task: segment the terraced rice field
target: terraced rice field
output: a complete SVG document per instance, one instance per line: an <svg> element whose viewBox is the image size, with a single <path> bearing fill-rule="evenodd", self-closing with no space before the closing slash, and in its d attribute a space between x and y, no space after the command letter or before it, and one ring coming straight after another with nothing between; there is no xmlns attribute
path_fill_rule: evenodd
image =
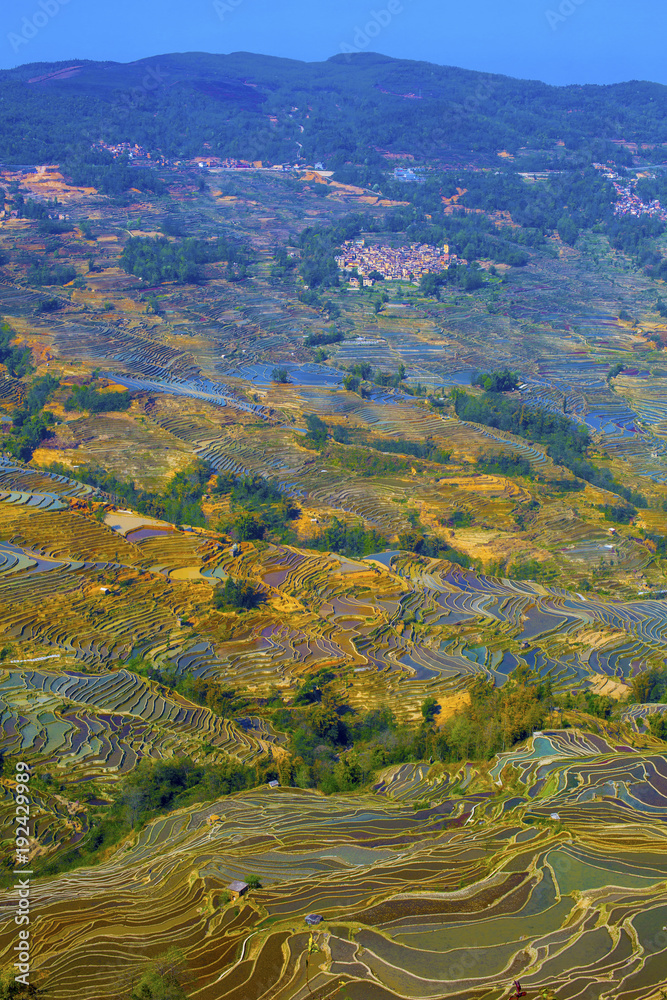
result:
<svg viewBox="0 0 667 1000"><path fill-rule="evenodd" d="M300 280L271 276L275 246L292 246L305 226L340 219L349 198L287 195L281 179L248 173L244 195L177 194L187 231L219 235L221 221L257 251L250 280L229 283L215 266L198 285L164 285L149 312L143 284L117 267L131 219L119 206L80 199L66 209L79 224L94 210L96 245L67 233L58 256L77 267L87 287L58 289L60 308L53 314L38 312L44 293L26 289L21 260L34 224L10 219L1 226L0 243L11 259L0 287L0 311L32 350L38 371L77 380L96 369L132 392L132 407L118 418L57 412L57 437L28 464L0 459L0 753L33 764L44 778L33 788L33 967L53 1000L128 996L149 959L177 943L192 973L189 994L202 1000L502 1000L518 978L530 997L563 1000L659 1000L667 970L666 749L646 722L665 705L627 705L618 720L565 724L552 712L547 727L485 764L416 762L382 766L366 791L328 796L298 787L262 787L161 816L99 856L99 864L48 877L39 870L96 832L96 805L108 803L143 761L280 762L288 737L253 709L229 720L139 672L149 664L184 682L196 679L242 690L260 701L279 693L289 702L303 679L324 666L341 676L353 711L390 706L400 723L419 724L425 698L460 706L474 677L502 686L516 667L530 668L558 694L589 688L626 692L634 674L663 664L667 629L664 564L642 531L664 535L667 470L665 372L637 332L616 318L620 301L650 316L656 297L646 278L608 261L597 271L578 247L555 259L539 252L505 286L431 302L409 284L392 286L390 302L376 315L372 293L330 292L341 315L335 320L300 300ZM473 372L510 367L520 374L524 401L587 424L603 462L648 498L634 525L610 526L599 506L620 501L618 495L589 486L569 494L549 484L563 475L539 444L455 418L451 407L431 408L422 397L375 385L363 397L340 387L347 366L366 363L436 391L469 386ZM226 502L207 494L208 529L188 531L118 508L111 498L76 481L76 466L96 462L152 491L194 458L207 459L215 471L271 478L298 508L293 544L233 542L215 529ZM340 454L317 452L303 439L310 414L350 431L370 464L380 437L421 444L431 437L451 460L438 463L385 453L382 476L343 465ZM306 545L334 516L378 531L387 539L382 551L355 559L311 550ZM227 577L251 583L263 599L256 609L236 616L215 611L212 595ZM411 530L433 535L475 561L469 568L405 551L398 537ZM527 458L532 476L486 475L474 463L483 452ZM0 952L6 965L14 958L13 893L3 888ZM344 335L324 365L303 340L333 325ZM0 373L2 423L25 396L24 380ZM255 873L262 885L236 902L225 899L226 885ZM162 204L140 205L147 233L167 221ZM11 823L14 805L11 779L3 778L2 819ZM71 477L41 470L54 456L71 468ZM273 383L273 367L287 368L289 385ZM375 222L391 205L365 207ZM625 371L607 378L620 357ZM97 270L84 274L92 252Z"/></svg>
<svg viewBox="0 0 667 1000"><path fill-rule="evenodd" d="M120 976L124 981L140 970L143 954L177 939L191 962L196 997L219 998L336 996L389 998L481 995L500 999L514 977L531 993L550 988L557 996L650 997L663 981L667 938L662 930L667 909L664 831L659 819L667 804L667 771L664 755L626 749L575 731L549 731L529 741L524 750L504 756L487 776L466 767L466 792L448 792L448 785L461 787L462 776L415 765L393 767L382 776L371 795L327 799L315 793L286 789L246 792L220 804L184 811L152 823L131 846L96 869L57 878L35 888L39 933L38 960L56 998L73 996L94 978L97 996L113 996ZM219 902L226 883L251 871L260 875L263 887L235 905ZM501 787L509 766L523 769L520 793L507 792ZM311 936L303 916L314 912L324 917ZM9 949L12 937L4 934L0 946ZM122 920L123 935L113 932Z"/></svg>

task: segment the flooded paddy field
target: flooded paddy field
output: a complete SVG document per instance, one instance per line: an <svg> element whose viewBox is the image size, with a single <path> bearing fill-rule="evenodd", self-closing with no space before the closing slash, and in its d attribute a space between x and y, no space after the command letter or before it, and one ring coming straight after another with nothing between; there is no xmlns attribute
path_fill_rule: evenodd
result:
<svg viewBox="0 0 667 1000"><path fill-rule="evenodd" d="M142 197L124 209L90 192L63 205L72 231L45 240L33 220L2 220L0 310L34 359L37 376L57 375L53 433L28 461L5 457L0 464L0 623L7 648L0 673L0 750L50 776L35 787L34 811L39 864L55 861L94 833L102 810L144 766L189 758L197 765L281 766L290 739L266 705L291 703L319 670L339 677L349 715L391 707L399 725L421 726L425 700L434 699L442 716L466 704L471 682L512 690L519 669L560 698L584 689L626 697L636 676L665 664L667 573L656 537L664 535L667 474L665 367L642 331L658 326L653 285L610 252L594 262L586 245L530 254L528 265L493 275L478 293L446 290L439 302L406 280L356 292L336 285L312 298L298 274L300 233L309 225L329 225L362 206L375 226L395 207L348 191L317 197L302 183L250 172L242 179L210 175L207 188L173 182L168 204ZM181 807L135 830L89 865L35 879L37 961L55 1000L117 995L119 970L131 977L170 940L182 946L202 1000L407 999L441 997L501 999L516 977L531 995L653 1000L664 983L667 913L664 822L667 811L665 746L646 722L663 706L639 704L592 718L577 709L547 713L543 727L483 763L379 758L374 780L358 793L322 794L291 779ZM508 367L518 373L524 404L572 417L590 429L596 461L642 493L644 503L625 523L606 516L624 497L583 482L577 490L540 443L458 419L448 396L483 372ZM157 234L176 214L186 235L206 239L230 233L252 252L248 276L229 274L224 261L206 265L198 282L149 284L121 270L121 252L131 237ZM77 470L102 469L155 495L197 460L210 463L200 522L178 524L130 510L120 498L77 480ZM293 508L287 535L231 536L229 495L216 492L215 474L268 479ZM69 411L65 394L94 374L132 395L127 411ZM55 253L78 277L63 286L29 286L30 255ZM335 520L368 534L366 547L345 555L324 551L320 542ZM216 605L216 592L228 578L251 586L258 605L235 614ZM193 694L207 684L249 696L242 710L227 716ZM26 397L27 379L5 373L0 381L3 426ZM226 898L226 885L255 873L262 884L237 901ZM295 267L276 273L278 248L295 254ZM321 447L312 438L313 415L329 428ZM330 753L335 766L353 758L343 745ZM6 820L13 805L9 785L1 807ZM5 930L0 947L6 959L14 942Z"/></svg>

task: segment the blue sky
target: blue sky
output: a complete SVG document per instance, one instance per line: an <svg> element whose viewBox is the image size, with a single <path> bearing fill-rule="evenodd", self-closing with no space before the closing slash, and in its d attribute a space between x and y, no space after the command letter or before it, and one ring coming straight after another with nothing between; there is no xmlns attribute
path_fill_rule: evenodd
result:
<svg viewBox="0 0 667 1000"><path fill-rule="evenodd" d="M637 79L667 83L667 65L664 54L667 7L664 0L499 0L329 0L112 0L14 0L3 8L3 30L0 34L0 65L4 68L27 63L82 58L128 61L162 53L180 51L232 52L242 50L312 61L325 59L347 47L555 83L606 83Z"/></svg>

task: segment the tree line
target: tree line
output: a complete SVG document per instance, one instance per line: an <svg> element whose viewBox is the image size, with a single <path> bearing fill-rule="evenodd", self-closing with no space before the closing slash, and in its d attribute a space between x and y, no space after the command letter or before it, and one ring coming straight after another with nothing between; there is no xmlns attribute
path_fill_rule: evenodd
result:
<svg viewBox="0 0 667 1000"><path fill-rule="evenodd" d="M566 418L538 406L529 406L521 399L514 400L492 392L479 396L473 396L461 390L453 390L453 396L456 414L461 419L496 428L545 445L547 453L556 464L566 467L576 476L594 485L616 493L638 506L646 506L646 499L635 490L616 481L609 470L596 467L587 457L587 450L591 442L588 430Z"/></svg>
<svg viewBox="0 0 667 1000"><path fill-rule="evenodd" d="M165 237L132 237L125 245L120 260L121 269L140 278L152 286L169 281L181 283L195 283L201 280L203 266L207 263L227 261L226 278L237 282L247 276L251 255L249 250L223 236L212 241L188 238L178 241L171 241Z"/></svg>

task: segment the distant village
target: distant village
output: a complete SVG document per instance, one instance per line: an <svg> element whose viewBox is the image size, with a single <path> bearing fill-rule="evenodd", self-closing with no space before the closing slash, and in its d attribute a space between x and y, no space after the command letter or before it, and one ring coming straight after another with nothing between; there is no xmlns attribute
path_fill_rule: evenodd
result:
<svg viewBox="0 0 667 1000"><path fill-rule="evenodd" d="M667 211L657 199L645 204L635 191L638 178L626 179L622 178L607 166L603 164L595 163L594 168L603 171L605 177L612 181L615 190L619 197L614 206L614 214L621 216L648 216L667 222Z"/></svg>
<svg viewBox="0 0 667 1000"><path fill-rule="evenodd" d="M249 160L231 157L219 157L206 154L186 161L178 160L170 160L163 156L151 154L148 150L141 146L127 142L116 144L109 144L101 141L95 144L94 148L102 149L111 154L114 159L126 157L138 166L180 167L187 165L210 170L228 170L239 171L257 169L267 169L284 172L291 171L303 171L309 169L300 164L285 163L269 165L260 160ZM323 163L315 163L314 170L319 171L324 169Z"/></svg>
<svg viewBox="0 0 667 1000"><path fill-rule="evenodd" d="M372 274L377 273L387 280L409 280L418 282L424 274L445 272L450 265L464 262L449 253L449 246L439 247L414 243L398 248L382 245L366 245L364 239L348 241L341 247L342 253L335 258L339 268L344 272L357 272L360 277L350 273L349 280L353 287L363 284L372 286L373 282Z"/></svg>

